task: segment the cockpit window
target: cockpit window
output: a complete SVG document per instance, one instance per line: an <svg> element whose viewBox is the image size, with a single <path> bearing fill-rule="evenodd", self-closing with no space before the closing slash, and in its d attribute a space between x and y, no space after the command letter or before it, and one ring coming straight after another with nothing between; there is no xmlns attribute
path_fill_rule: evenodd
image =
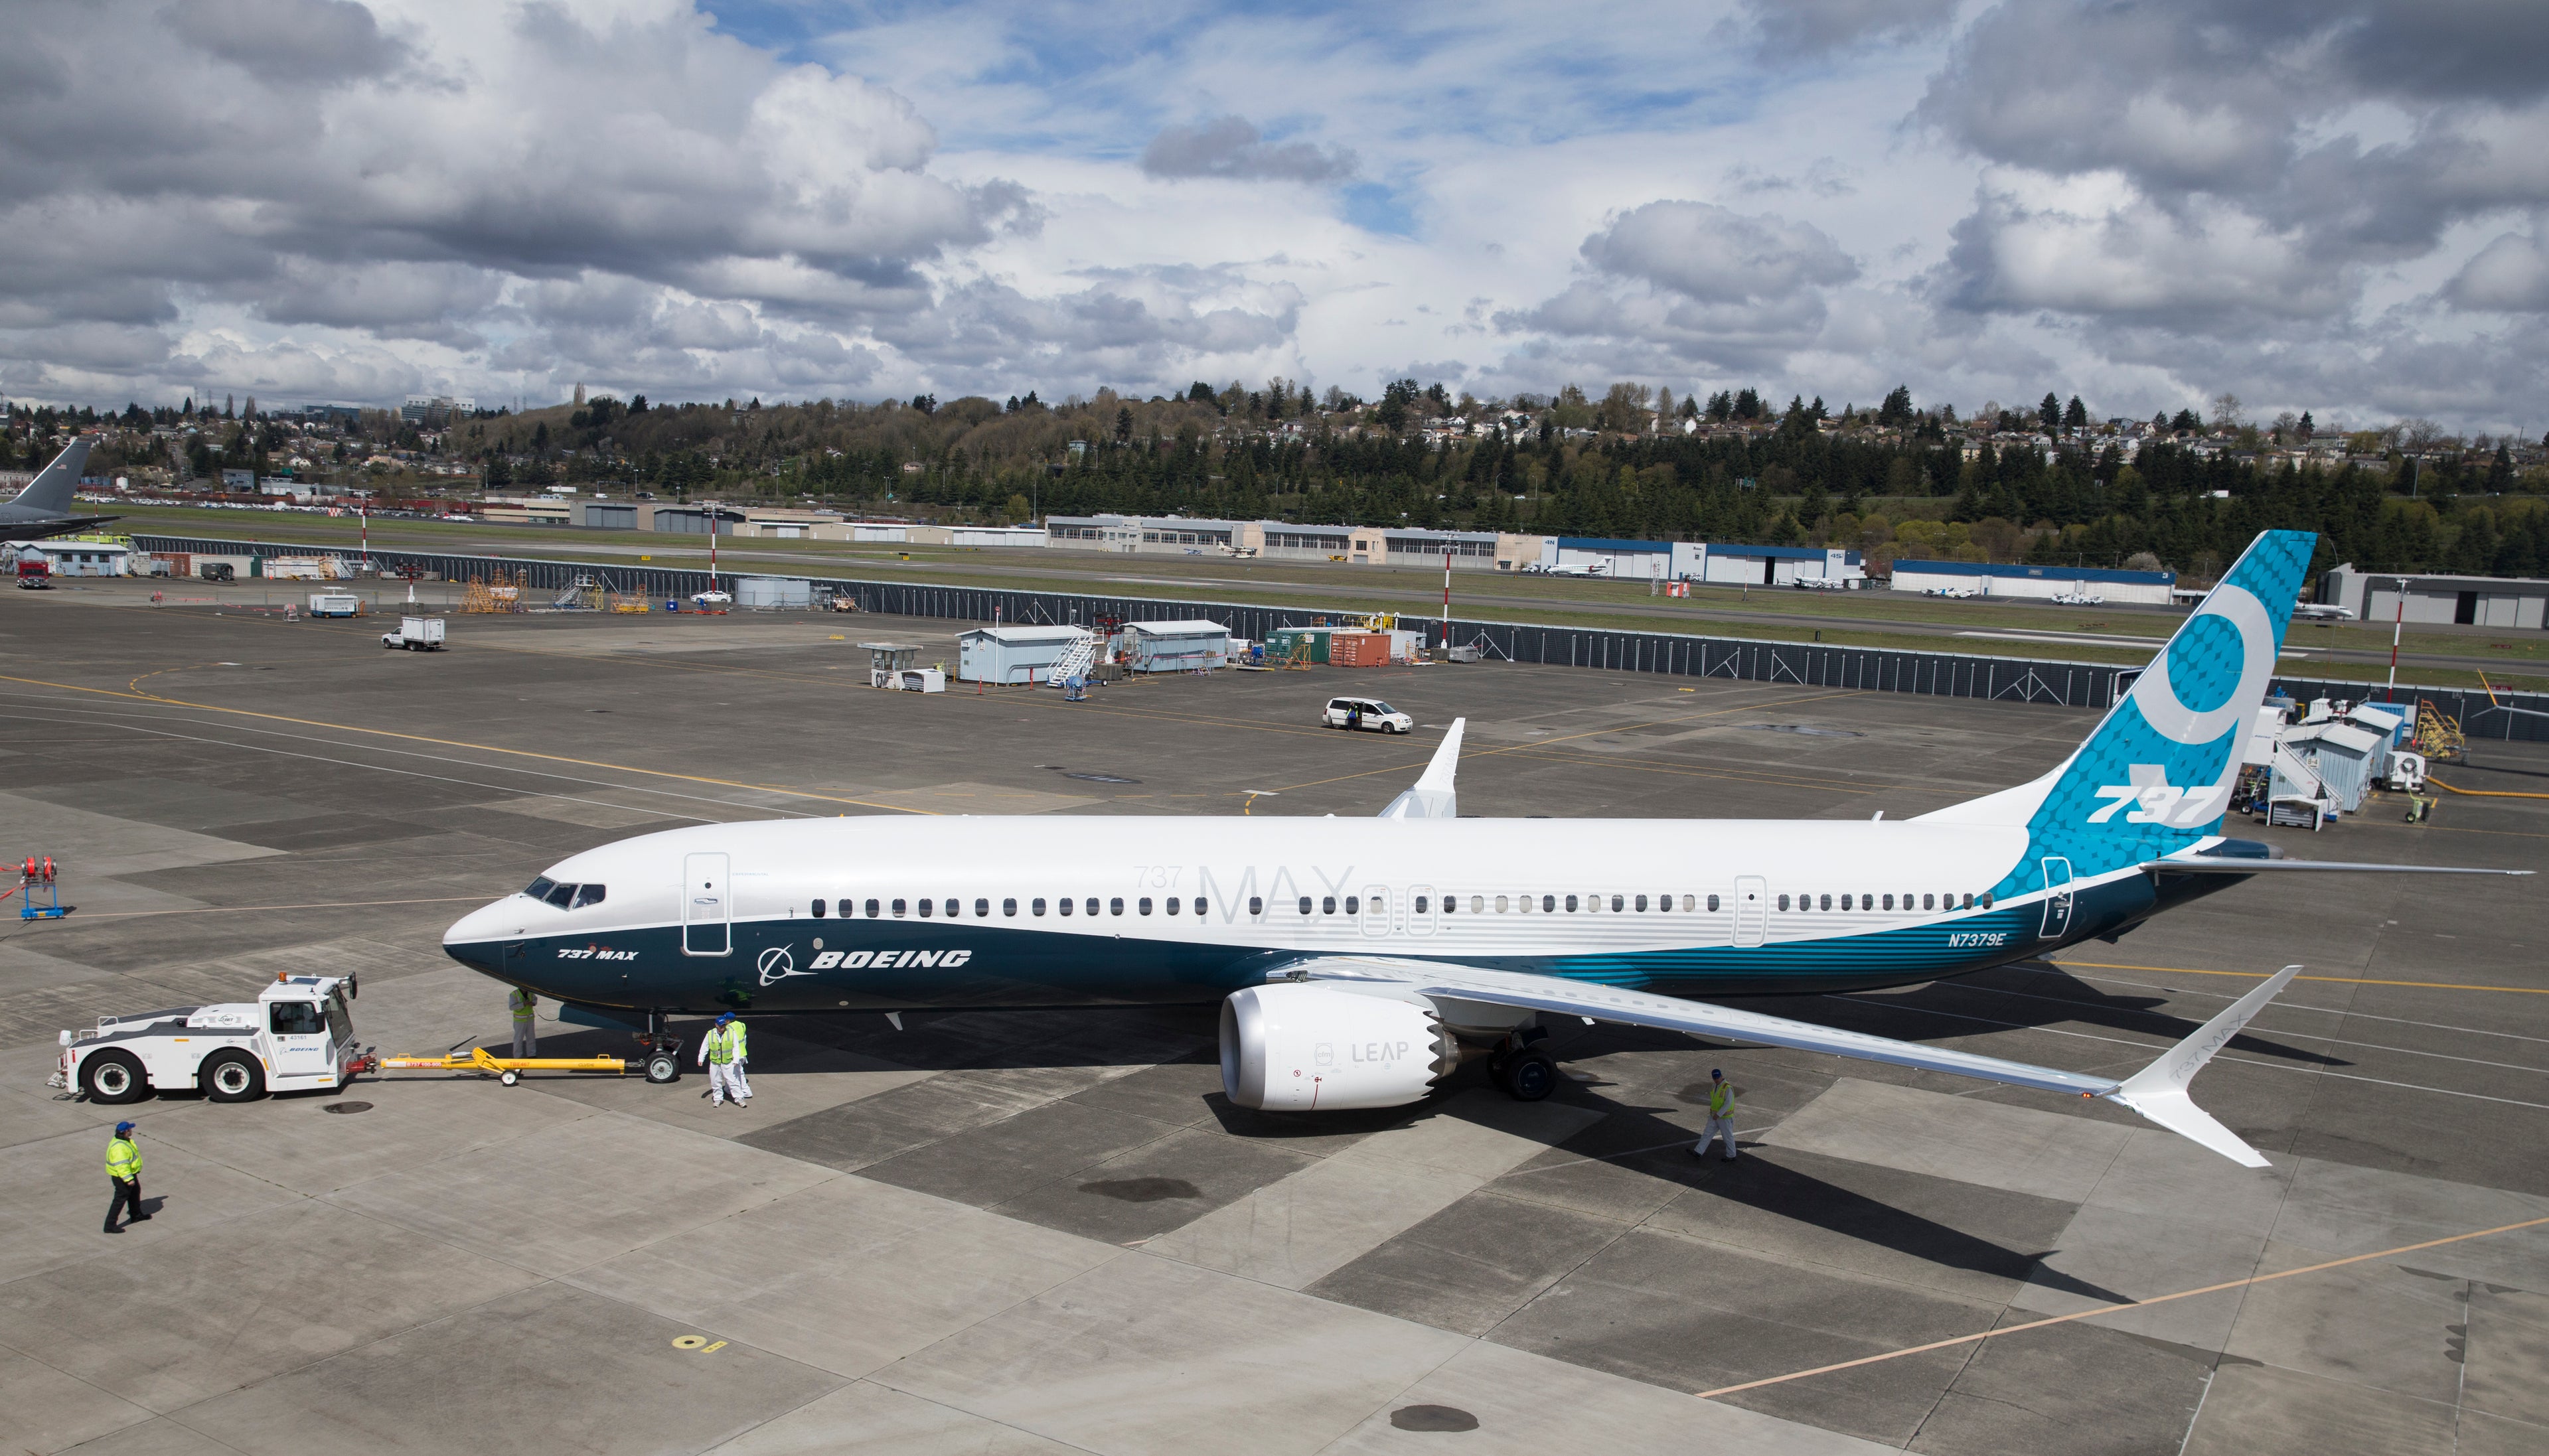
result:
<svg viewBox="0 0 2549 1456"><path fill-rule="evenodd" d="M544 876L534 878L522 893L527 896L536 900L544 900L555 886L555 882Z"/></svg>
<svg viewBox="0 0 2549 1456"><path fill-rule="evenodd" d="M544 899L550 904L559 908L567 908L571 905L577 886L565 883L553 883Z"/></svg>
<svg viewBox="0 0 2549 1456"><path fill-rule="evenodd" d="M573 908L580 908L601 903L605 900L607 893L607 886L597 883L586 883L577 887L577 891L573 901Z"/></svg>

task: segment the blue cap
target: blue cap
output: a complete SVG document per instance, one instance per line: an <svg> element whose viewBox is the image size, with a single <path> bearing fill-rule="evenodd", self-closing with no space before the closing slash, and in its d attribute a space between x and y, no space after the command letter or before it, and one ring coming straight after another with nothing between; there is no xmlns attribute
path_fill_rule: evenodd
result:
<svg viewBox="0 0 2549 1456"><path fill-rule="evenodd" d="M733 1013L723 1013L717 1019L717 1024L722 1025L730 1022L734 1020Z"/></svg>
<svg viewBox="0 0 2549 1456"><path fill-rule="evenodd" d="M135 1124L129 1121L124 1121L117 1124L115 1130L116 1134L120 1136L129 1133L134 1130Z"/></svg>
<svg viewBox="0 0 2549 1456"><path fill-rule="evenodd" d="M1722 1079L1724 1074L1721 1069L1712 1068L1710 1075L1715 1079Z"/></svg>

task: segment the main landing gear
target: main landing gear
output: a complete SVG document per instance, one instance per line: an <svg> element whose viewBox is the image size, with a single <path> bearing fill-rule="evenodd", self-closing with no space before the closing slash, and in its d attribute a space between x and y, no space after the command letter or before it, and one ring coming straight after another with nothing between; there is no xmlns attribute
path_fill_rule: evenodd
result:
<svg viewBox="0 0 2549 1456"><path fill-rule="evenodd" d="M1559 1074L1556 1061L1534 1045L1549 1036L1546 1028L1528 1027L1511 1034L1489 1057L1488 1072L1494 1083L1517 1101L1536 1102L1550 1097L1558 1086Z"/></svg>

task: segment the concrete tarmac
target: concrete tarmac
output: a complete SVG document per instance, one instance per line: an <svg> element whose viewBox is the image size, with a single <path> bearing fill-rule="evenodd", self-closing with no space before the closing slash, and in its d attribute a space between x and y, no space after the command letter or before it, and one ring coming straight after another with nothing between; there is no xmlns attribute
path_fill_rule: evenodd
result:
<svg viewBox="0 0 2549 1456"><path fill-rule="evenodd" d="M1513 666L1218 675L1059 693L870 692L856 640L892 636L953 662L953 623L804 616L454 617L445 654L383 652L377 626L149 604L145 582L0 597L0 853L54 855L76 914L0 933L0 1428L28 1452L1262 1452L1396 1451L2539 1452L2549 1435L2549 901L2527 880L2323 875L2249 882L2050 961L1875 994L1751 1002L1771 1012L2088 1071L2130 1070L2282 963L2309 972L2201 1076L2198 1098L2275 1163L2244 1171L2112 1107L1843 1060L1614 1027L1556 1029L1566 1085L1548 1103L1518 1105L1465 1076L1420 1107L1315 1118L1252 1115L1220 1097L1210 1010L756 1018L753 1106L710 1110L700 1081L393 1074L332 1094L215 1106L176 1092L116 1110L50 1093L54 1033L105 1014L250 996L277 972L359 970L358 1031L388 1052L505 1040L504 988L440 956L441 927L580 848L674 825L822 813L1371 814L1413 778L1453 716L1471 719L1462 805L1486 815L1906 817L2020 780L2068 753L2091 715L2035 706ZM2316 858L2549 868L2549 798L2445 796L2430 825L2407 826L2392 800L2287 849ZM150 1223L103 1237L103 1146L119 1115L139 1123ZM1347 688L1386 696L1430 727L1410 741L1318 729L1318 705ZM2481 743L2460 788L2549 794L2549 749ZM1692 1158L1711 1064L1741 1089L1742 1159ZM614 1051L625 1037L542 1021L544 1052Z"/></svg>

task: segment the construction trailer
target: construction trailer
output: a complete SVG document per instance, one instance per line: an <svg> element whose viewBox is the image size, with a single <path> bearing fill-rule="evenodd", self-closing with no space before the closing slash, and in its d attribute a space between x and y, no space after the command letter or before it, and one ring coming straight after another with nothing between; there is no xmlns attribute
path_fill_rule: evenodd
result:
<svg viewBox="0 0 2549 1456"><path fill-rule="evenodd" d="M1066 659L1073 656L1075 647L1085 649L1079 654L1085 667L1092 634L1079 626L1013 624L971 629L958 635L958 681L1003 684L1041 684L1055 682Z"/></svg>
<svg viewBox="0 0 2549 1456"><path fill-rule="evenodd" d="M1155 673L1210 671L1226 666L1230 653L1230 631L1224 624L1204 619L1126 622L1116 642L1117 657L1134 673Z"/></svg>
<svg viewBox="0 0 2549 1456"><path fill-rule="evenodd" d="M1268 658L1324 664L1330 661L1331 638L1341 629L1325 626L1280 627L1270 632L1265 640L1265 653Z"/></svg>

